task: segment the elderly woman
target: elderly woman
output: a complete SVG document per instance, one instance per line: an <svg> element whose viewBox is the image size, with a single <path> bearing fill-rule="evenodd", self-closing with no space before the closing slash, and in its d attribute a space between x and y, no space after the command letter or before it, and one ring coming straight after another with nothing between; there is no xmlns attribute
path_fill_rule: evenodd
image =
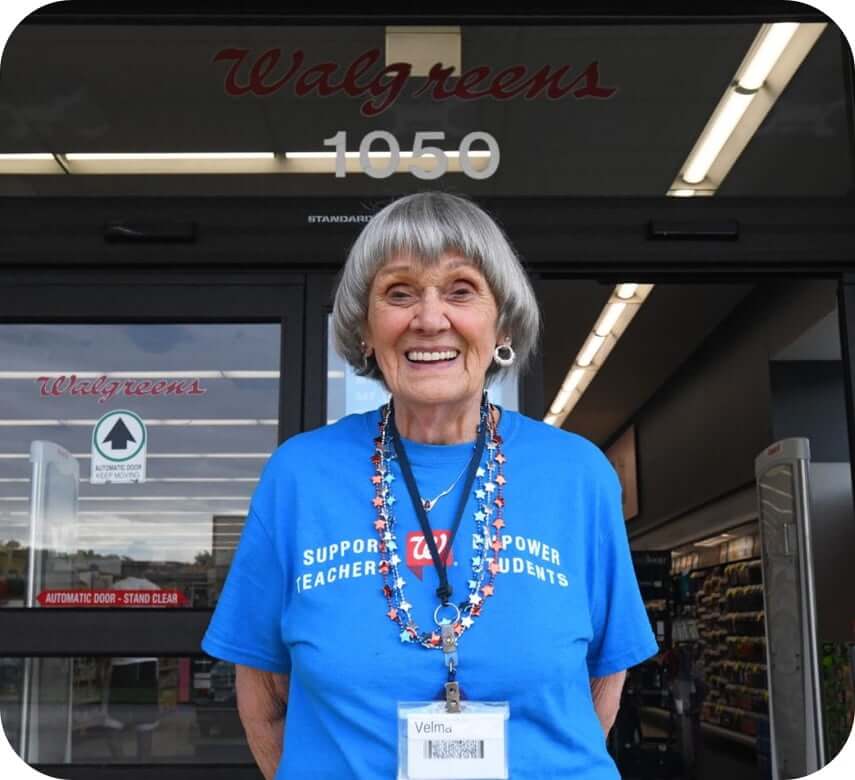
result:
<svg viewBox="0 0 855 780"><path fill-rule="evenodd" d="M237 664L238 707L254 755L266 778L393 778L398 770L398 703L442 701L450 713L470 702L507 702L507 761L511 778L617 778L604 738L615 718L625 670L657 652L630 561L617 476L602 453L585 439L491 404L486 388L495 374L522 366L535 346L541 318L525 272L501 230L478 206L450 194L424 193L401 198L380 211L364 229L350 252L335 298L333 322L338 351L362 374L381 379L392 397L383 407L289 439L276 451L264 469L232 567L202 646L208 654ZM437 760L438 768L435 777L459 777Z"/></svg>

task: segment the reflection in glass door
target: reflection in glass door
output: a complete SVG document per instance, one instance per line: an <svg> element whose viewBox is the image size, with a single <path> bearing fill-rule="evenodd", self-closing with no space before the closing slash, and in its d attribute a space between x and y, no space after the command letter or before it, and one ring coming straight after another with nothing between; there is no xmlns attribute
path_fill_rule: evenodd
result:
<svg viewBox="0 0 855 780"><path fill-rule="evenodd" d="M0 325L0 607L60 608L65 607L213 607L225 578L262 464L277 445L280 371L280 324ZM194 659L116 658L95 665L91 674L81 659L11 659L3 664L8 678L0 692L4 722L13 725L13 744L29 763L92 761L99 755L86 735L129 730L142 734L141 723L159 731L154 741L142 737L139 748L149 761L176 760L145 745L190 744L208 728L198 714L211 697L210 671ZM122 711L116 691L143 690L152 704L141 722L138 702ZM105 762L116 754L116 739L105 741ZM106 480L97 469L99 462L108 465Z"/></svg>

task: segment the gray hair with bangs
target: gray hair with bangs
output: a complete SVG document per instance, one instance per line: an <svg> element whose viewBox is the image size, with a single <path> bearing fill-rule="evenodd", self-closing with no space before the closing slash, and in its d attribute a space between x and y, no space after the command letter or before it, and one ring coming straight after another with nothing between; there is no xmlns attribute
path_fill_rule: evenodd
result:
<svg viewBox="0 0 855 780"><path fill-rule="evenodd" d="M366 225L353 245L341 274L334 299L332 325L336 350L361 375L382 380L382 374L373 356L365 364L361 347L361 334L367 318L370 287L379 269L396 254L407 254L428 265L437 263L445 253L455 252L472 262L484 276L496 300L498 310L497 331L509 337L516 353L515 370L524 369L536 348L541 326L540 311L529 280L515 252L502 231L489 215L468 199L442 192L425 192L401 197L380 210ZM492 362L487 373L489 377L504 369Z"/></svg>

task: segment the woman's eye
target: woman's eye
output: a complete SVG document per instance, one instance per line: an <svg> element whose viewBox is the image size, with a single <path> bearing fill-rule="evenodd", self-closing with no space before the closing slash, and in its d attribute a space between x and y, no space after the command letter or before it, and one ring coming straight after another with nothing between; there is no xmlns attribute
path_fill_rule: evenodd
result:
<svg viewBox="0 0 855 780"><path fill-rule="evenodd" d="M473 294L472 288L467 285L461 285L456 287L452 288L451 292L451 296L456 299L467 298Z"/></svg>
<svg viewBox="0 0 855 780"><path fill-rule="evenodd" d="M394 302L403 302L408 300L412 297L412 293L408 290L404 288L391 288L387 293L387 297Z"/></svg>

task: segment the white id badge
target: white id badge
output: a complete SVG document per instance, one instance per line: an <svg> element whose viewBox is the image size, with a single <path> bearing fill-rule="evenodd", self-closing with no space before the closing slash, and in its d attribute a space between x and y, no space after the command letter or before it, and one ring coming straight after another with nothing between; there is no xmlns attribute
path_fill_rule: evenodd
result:
<svg viewBox="0 0 855 780"><path fill-rule="evenodd" d="M448 713L444 701L429 702L399 702L398 707L398 780L505 780L509 777L508 764L507 731L509 715L509 702L484 702L462 701L459 713Z"/></svg>

